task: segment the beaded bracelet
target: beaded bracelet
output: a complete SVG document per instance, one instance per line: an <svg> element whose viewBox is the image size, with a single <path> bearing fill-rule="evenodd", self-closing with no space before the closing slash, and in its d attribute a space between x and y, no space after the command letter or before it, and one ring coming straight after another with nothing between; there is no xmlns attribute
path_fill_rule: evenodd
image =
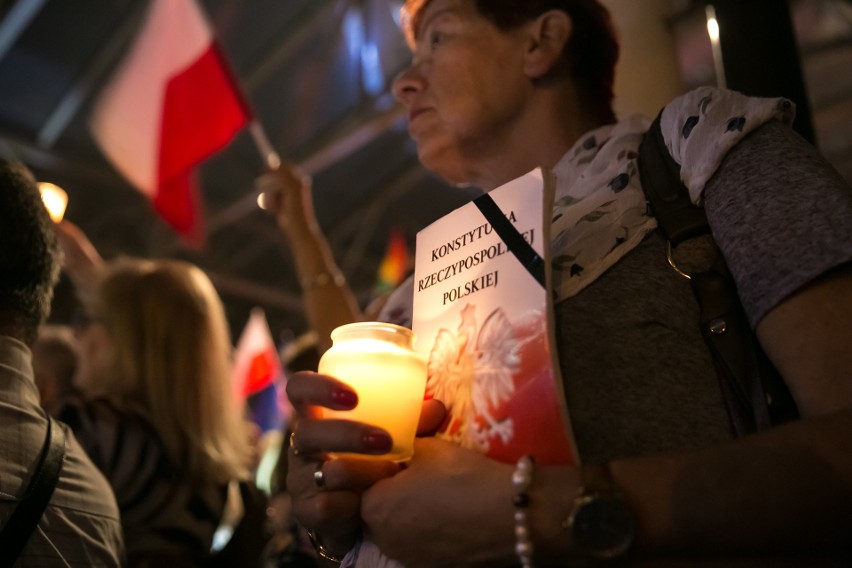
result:
<svg viewBox="0 0 852 568"><path fill-rule="evenodd" d="M512 477L512 482L515 492L513 497L515 534L516 540L515 551L521 563L522 568L532 568L534 548L530 535L528 512L530 502L529 489L531 484L534 461L531 455L525 455L519 459Z"/></svg>

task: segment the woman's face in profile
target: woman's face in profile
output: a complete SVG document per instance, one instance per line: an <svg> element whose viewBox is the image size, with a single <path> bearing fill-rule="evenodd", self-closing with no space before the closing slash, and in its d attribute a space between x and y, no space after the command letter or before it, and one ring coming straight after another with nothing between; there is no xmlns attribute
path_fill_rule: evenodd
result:
<svg viewBox="0 0 852 568"><path fill-rule="evenodd" d="M502 153L506 141L517 133L517 122L524 114L528 103L529 81L524 70L524 57L528 48L523 29L503 32L478 11L472 0L431 0L423 11L414 48L412 64L394 79L393 93L409 111L409 134L417 144L419 158L426 168L436 172L451 183L460 184L471 181L471 170L478 170L477 162Z"/></svg>

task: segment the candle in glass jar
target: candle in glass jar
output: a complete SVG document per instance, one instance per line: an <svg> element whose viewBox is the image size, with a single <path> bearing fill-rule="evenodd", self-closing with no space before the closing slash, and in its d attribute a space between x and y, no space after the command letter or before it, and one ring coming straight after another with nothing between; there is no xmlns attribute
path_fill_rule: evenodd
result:
<svg viewBox="0 0 852 568"><path fill-rule="evenodd" d="M359 322L338 327L330 334L334 344L321 358L318 368L320 373L332 376L353 388L358 396L358 404L354 409L345 411L322 409L323 417L359 421L383 428L390 434L393 444L390 453L375 457L399 462L409 460L413 454L413 444L425 391L427 370L425 360L413 348L414 335L412 331L400 326L378 322Z"/></svg>

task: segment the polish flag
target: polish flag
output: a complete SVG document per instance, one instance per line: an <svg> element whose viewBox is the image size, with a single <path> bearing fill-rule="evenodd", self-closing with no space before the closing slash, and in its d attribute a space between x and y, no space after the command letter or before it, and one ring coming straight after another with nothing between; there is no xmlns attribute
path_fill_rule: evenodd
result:
<svg viewBox="0 0 852 568"><path fill-rule="evenodd" d="M276 346L271 334L263 309L256 308L251 311L249 319L240 336L235 349L233 370L234 384L238 398L245 403L249 416L260 428L262 432L278 429L289 414L283 394L283 384L284 374Z"/></svg>
<svg viewBox="0 0 852 568"><path fill-rule="evenodd" d="M155 210L188 241L197 242L202 239L200 199L194 173L195 166L226 145L251 118L251 113L215 42L211 28L195 0L152 0L145 22L128 54L96 102L90 124L95 139L105 154L125 177L153 202Z"/></svg>

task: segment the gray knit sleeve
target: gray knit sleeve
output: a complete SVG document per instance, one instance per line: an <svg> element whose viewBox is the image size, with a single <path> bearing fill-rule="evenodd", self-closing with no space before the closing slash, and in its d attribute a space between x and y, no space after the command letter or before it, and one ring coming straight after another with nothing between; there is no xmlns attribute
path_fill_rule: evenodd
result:
<svg viewBox="0 0 852 568"><path fill-rule="evenodd" d="M715 238L735 279L742 302L752 326L788 296L827 271L852 260L852 189L815 149L785 125L770 121L751 134L730 151L705 188L705 209Z"/></svg>

